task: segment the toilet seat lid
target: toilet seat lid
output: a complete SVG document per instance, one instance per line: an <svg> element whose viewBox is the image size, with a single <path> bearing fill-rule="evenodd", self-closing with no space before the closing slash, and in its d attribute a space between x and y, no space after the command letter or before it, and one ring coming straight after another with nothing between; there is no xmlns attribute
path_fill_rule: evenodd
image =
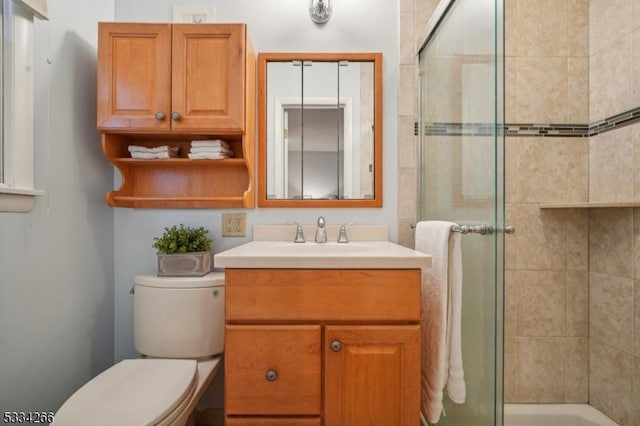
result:
<svg viewBox="0 0 640 426"><path fill-rule="evenodd" d="M54 424L69 425L149 425L157 423L178 407L183 400L193 394L197 381L197 364L196 360L160 359L129 359L120 362L94 378L73 394L56 413Z"/></svg>
<svg viewBox="0 0 640 426"><path fill-rule="evenodd" d="M221 287L225 285L225 277L224 272L211 272L203 276L168 276L146 275L138 275L134 277L134 284L158 288L171 288L175 289L213 287Z"/></svg>

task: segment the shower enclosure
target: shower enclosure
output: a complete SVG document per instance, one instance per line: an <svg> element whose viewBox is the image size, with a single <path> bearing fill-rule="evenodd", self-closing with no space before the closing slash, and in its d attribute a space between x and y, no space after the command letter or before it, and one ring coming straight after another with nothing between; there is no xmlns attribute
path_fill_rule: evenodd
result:
<svg viewBox="0 0 640 426"><path fill-rule="evenodd" d="M462 236L463 275L462 344L465 379L467 388L466 403L462 405L453 404L445 398L445 413L438 424L445 426L491 426L503 424L503 302L504 276L504 62L503 0L442 0L428 25L419 54L420 110L419 129L420 158L421 162L419 220L444 220L475 227L475 231Z"/></svg>

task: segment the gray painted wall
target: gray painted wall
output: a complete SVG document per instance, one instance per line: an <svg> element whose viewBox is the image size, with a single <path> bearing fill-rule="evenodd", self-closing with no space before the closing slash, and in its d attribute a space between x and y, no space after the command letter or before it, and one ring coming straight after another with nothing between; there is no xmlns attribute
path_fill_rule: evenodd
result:
<svg viewBox="0 0 640 426"><path fill-rule="evenodd" d="M112 185L113 171L101 154L99 137L95 129L95 93L97 21L114 19L114 0L86 1L76 0L49 1L50 22L37 24L35 90L39 101L49 98L50 114L41 102L36 108L36 187L47 191L47 196L38 198L32 213L0 213L0 411L55 411L66 398L81 385L113 363L113 330L114 302L113 293L113 212L104 202L104 194ZM45 65L47 57L52 59L52 65Z"/></svg>
<svg viewBox="0 0 640 426"><path fill-rule="evenodd" d="M328 224L339 224L349 221L371 224L390 224L391 239L396 242L397 234L397 117L398 55L397 1L335 1L332 20L323 26L314 25L308 15L308 1L272 0L267 1L245 0L136 0L116 0L115 17L117 21L138 22L168 22L172 20L174 5L215 5L217 22L243 22L248 24L249 34L256 52L267 51L320 52L325 51L383 51L383 98L384 190L383 197L384 207L380 209L267 209L236 210L246 211L249 231L254 224L273 224L293 220L307 224L314 223L318 215L324 215ZM155 252L152 248L153 237L162 232L163 227L179 223L208 226L214 241L214 252L219 252L250 240L250 235L246 238L221 238L221 217L223 210L115 209L114 230L115 256L115 361L137 355L133 347L132 324L132 302L129 292L135 276L144 273L153 273L156 268ZM119 187L119 173L115 172L115 187Z"/></svg>

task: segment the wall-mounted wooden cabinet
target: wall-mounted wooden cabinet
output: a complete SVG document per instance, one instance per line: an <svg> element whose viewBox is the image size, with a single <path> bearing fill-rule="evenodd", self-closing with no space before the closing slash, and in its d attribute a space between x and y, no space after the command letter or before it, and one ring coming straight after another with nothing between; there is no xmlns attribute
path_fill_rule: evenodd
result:
<svg viewBox="0 0 640 426"><path fill-rule="evenodd" d="M223 207L254 207L254 196L255 56L244 24L159 24L137 23L99 23L97 94L97 127L103 134L102 144L105 155L118 169L122 176L122 186L107 195L107 201L111 206L130 207L203 208ZM191 160L187 157L191 140L222 139L229 142L234 152L233 158L218 160ZM168 145L181 147L178 158L164 159L131 159L127 150L128 145L153 146Z"/></svg>
<svg viewBox="0 0 640 426"><path fill-rule="evenodd" d="M317 269L227 269L225 273L226 287L225 378L225 409L227 425L307 425L342 426L350 424L378 424L388 426L414 426L419 424L420 366L420 269L341 270Z"/></svg>

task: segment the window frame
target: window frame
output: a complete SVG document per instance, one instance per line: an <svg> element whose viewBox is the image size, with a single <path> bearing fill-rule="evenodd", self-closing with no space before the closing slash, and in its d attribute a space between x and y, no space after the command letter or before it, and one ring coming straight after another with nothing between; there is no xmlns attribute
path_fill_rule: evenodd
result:
<svg viewBox="0 0 640 426"><path fill-rule="evenodd" d="M2 39L0 46L0 96L2 100L0 104L0 212L27 212L33 209L35 196L45 195L45 191L35 189L35 155L34 118L35 112L34 75L34 19L47 19L47 0L1 0L0 32Z"/></svg>

